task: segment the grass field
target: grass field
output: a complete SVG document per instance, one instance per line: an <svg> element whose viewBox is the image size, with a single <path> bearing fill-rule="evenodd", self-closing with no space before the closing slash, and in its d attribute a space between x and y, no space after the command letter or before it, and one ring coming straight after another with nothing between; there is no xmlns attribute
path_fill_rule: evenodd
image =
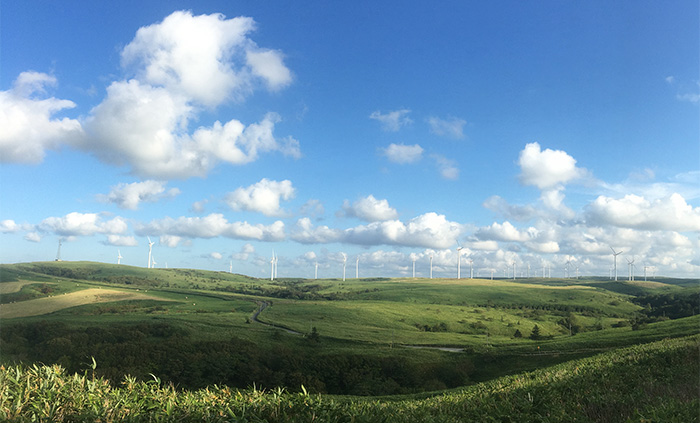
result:
<svg viewBox="0 0 700 423"><path fill-rule="evenodd" d="M700 289L697 281L665 279L633 282L591 278L571 279L385 279L314 280L285 278L272 281L227 273L182 269L154 269L86 262L42 262L0 266L0 363L60 363L70 371L84 370L87 357L94 356L101 364L97 372L118 383L127 372L138 379L148 379L150 373L186 388L210 385L285 387L296 392L303 383L309 391L369 395L411 393L456 387L562 363L618 348L697 334L700 327ZM263 302L266 306L257 323L251 319ZM536 325L540 335L531 340ZM451 353L437 348L451 348Z"/></svg>

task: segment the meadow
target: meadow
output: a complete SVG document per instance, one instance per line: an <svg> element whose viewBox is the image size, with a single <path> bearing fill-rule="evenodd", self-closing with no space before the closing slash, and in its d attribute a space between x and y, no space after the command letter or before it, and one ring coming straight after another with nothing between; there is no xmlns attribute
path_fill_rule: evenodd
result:
<svg viewBox="0 0 700 423"><path fill-rule="evenodd" d="M317 280L282 278L272 281L228 273L183 269L152 269L88 262L45 262L0 265L0 363L13 372L59 372L62 379L86 372L117 389L127 379L154 389L153 380L160 381L156 389L173 389L173 395L193 395L203 389L229 389L248 398L265 398L277 391L281 398L322 398L338 405L342 395L376 398L392 395L382 409L402 398L412 403L423 396L482 384L614 352L621 348L668 342L697 334L700 327L700 289L697 280L611 281L606 278L554 279L431 279L391 278Z"/></svg>

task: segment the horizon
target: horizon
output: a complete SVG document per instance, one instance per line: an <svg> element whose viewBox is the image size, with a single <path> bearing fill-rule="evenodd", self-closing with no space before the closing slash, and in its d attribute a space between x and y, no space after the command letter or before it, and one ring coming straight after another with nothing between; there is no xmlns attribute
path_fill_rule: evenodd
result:
<svg viewBox="0 0 700 423"><path fill-rule="evenodd" d="M301 278L312 279L318 262L318 277L341 279L343 256L347 254L347 279L353 279L358 257L360 278L413 276L428 277L431 259L435 278L456 278L459 253L463 280L470 267L502 275L514 266L535 275L547 266L553 277L610 275L616 251L618 280L626 280L633 259L635 279L647 273L685 279L700 277L700 76L700 3L687 0L672 3L592 1L584 4L447 2L436 5L417 2L292 3L155 1L144 4L130 0L113 4L78 1L69 6L33 1L3 3L0 80L0 263L54 261L60 241L62 259L124 264L147 268L149 236L157 266L229 271L263 279L270 276L270 259L278 257L280 273L296 268Z"/></svg>

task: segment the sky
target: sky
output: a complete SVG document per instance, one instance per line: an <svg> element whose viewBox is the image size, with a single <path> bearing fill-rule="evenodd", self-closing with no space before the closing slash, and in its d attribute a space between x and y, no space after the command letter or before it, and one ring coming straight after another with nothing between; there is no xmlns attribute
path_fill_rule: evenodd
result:
<svg viewBox="0 0 700 423"><path fill-rule="evenodd" d="M148 267L149 238L155 267L209 269L269 278L273 253L279 277L315 278L342 278L345 255L346 277L409 277L429 277L432 262L434 277L457 277L459 259L462 277L476 276L611 276L615 249L619 278L628 278L631 260L637 280L647 275L700 278L700 4L693 1L443 1L288 2L284 1L0 1L0 263L55 260L59 249L62 260L89 260Z"/></svg>

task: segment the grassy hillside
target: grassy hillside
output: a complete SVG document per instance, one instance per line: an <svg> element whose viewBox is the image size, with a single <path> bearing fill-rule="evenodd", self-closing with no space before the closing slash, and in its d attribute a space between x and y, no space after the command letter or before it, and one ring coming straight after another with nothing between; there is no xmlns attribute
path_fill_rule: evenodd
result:
<svg viewBox="0 0 700 423"><path fill-rule="evenodd" d="M558 421L599 422L638 421L697 422L700 414L699 385L700 360L698 356L699 336L692 336L625 348L535 371L506 377L422 399L367 399L291 393L285 391L235 390L220 385L196 391L179 391L155 378L143 383L127 376L119 387L112 387L108 381L85 374L71 376L58 366L0 367L0 419L13 422L54 421L150 422L154 421L265 422L453 422L476 421L529 422Z"/></svg>
<svg viewBox="0 0 700 423"><path fill-rule="evenodd" d="M87 357L95 357L101 365L95 373L118 383L126 373L145 381L152 375L183 388L194 389L218 383L241 388L253 385L271 388L283 386L296 391L303 383L310 392L362 395L402 394L452 388L588 356L615 348L697 333L700 322L699 286L686 287L682 281L615 282L591 279L524 279L520 280L442 279L369 279L327 280L283 279L272 281L227 273L184 269L148 269L119 265L83 262L42 262L0 266L0 363L58 363L72 373L84 370ZM451 347L452 353L429 347Z"/></svg>

